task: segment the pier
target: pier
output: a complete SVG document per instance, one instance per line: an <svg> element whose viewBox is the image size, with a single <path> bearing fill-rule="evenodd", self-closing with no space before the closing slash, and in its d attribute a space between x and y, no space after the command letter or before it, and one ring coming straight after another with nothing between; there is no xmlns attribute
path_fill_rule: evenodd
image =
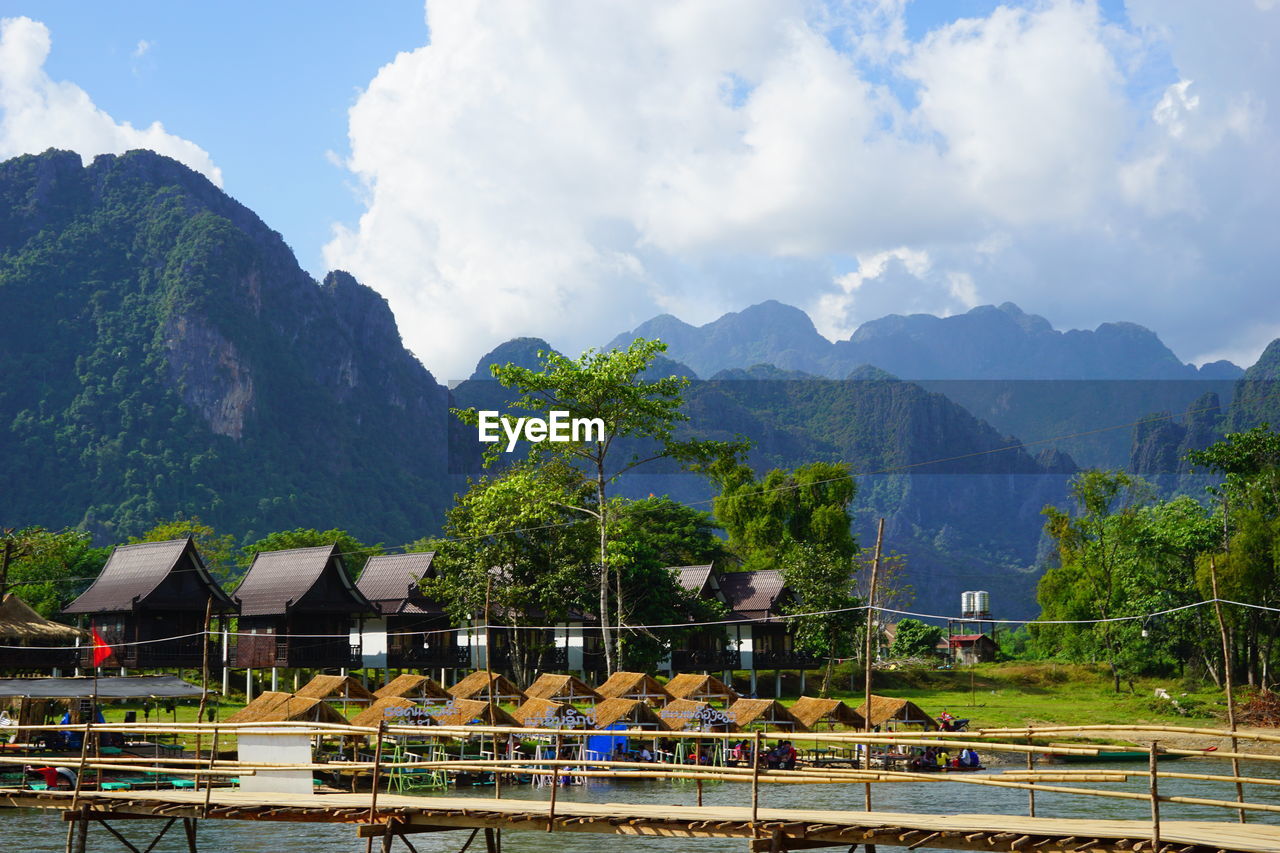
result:
<svg viewBox="0 0 1280 853"><path fill-rule="evenodd" d="M152 766L195 776L195 786L163 790L90 790L79 781L75 790L0 789L0 808L42 809L59 814L67 827L67 851L122 849L145 853L168 833L182 831L190 853L198 852L201 823L219 820L326 823L389 851L398 846L415 853L414 837L424 833L457 832L456 850L479 849L473 843L483 834L485 853L501 853L503 834L565 832L692 839L740 839L755 853L836 847L873 853L877 846L1052 853L1280 853L1280 825L1242 822L1160 819L1161 803L1204 805L1232 812L1280 813L1280 805L1177 795L1170 788L1180 779L1261 785L1280 785L1277 779L1160 771L1154 744L1149 766L1130 769L1011 768L1002 773L918 773L884 767L853 769L810 766L787 770L630 762L604 759L464 758L411 762L415 768L494 773L494 798L389 793L379 782L407 762L385 761L379 748L374 761L279 763L222 758L157 758ZM938 814L875 810L870 807L873 786L905 782L994 786L1027 790L1031 814ZM593 736L724 738L726 733L520 729L496 726L394 727L247 725L233 732L224 724L221 735L266 732L339 739L413 737L478 737L491 742L517 734L565 739ZM559 782L571 778L696 780L699 805L558 801ZM927 743L980 743L985 750L1021 752L1034 765L1025 730L958 733L807 733L804 740L902 747ZM777 784L866 784L867 810L774 809L760 804L762 790ZM1035 815L1034 796L1037 791L1150 802L1151 820L1096 820ZM367 776L370 791L346 792L327 787L300 794L228 787L227 773L244 777L317 770ZM703 782L740 783L743 805L701 805ZM543 799L504 797L502 780L539 776L547 780ZM1118 791L1080 785L1120 781L1135 777L1149 778L1150 792ZM112 824L144 822L154 834L145 850ZM1079 755L1098 751L1098 744L1056 744L1048 751ZM1240 755L1261 761L1280 761L1280 756L1257 753L1202 753L1208 757ZM90 758L86 750L80 768L114 766L109 758ZM102 725L83 728L114 730L145 727ZM1052 729L1055 739L1081 730ZM178 728L189 733L208 728L194 724ZM1280 741L1280 736L1254 735L1256 739ZM1180 730L1221 735L1216 730ZM786 731L766 736L795 737Z"/></svg>

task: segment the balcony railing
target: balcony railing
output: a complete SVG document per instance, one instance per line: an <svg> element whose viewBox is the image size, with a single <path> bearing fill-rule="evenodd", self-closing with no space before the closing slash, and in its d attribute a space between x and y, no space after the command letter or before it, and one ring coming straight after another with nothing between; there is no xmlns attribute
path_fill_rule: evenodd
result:
<svg viewBox="0 0 1280 853"><path fill-rule="evenodd" d="M392 648L388 650L387 658L389 667L464 669L471 667L471 649L465 646L447 646L443 647L414 647Z"/></svg>
<svg viewBox="0 0 1280 853"><path fill-rule="evenodd" d="M211 666L218 666L221 661L221 649L219 643L197 636L126 645L122 644L115 646L112 657L105 662L107 667L140 668L200 667L204 661L206 645L208 649L208 659ZM92 668L92 646L87 645L79 648L79 666Z"/></svg>
<svg viewBox="0 0 1280 853"><path fill-rule="evenodd" d="M80 649L75 647L57 648L35 648L7 647L0 649L0 669L13 670L45 671L57 668L73 669L79 665Z"/></svg>
<svg viewBox="0 0 1280 853"><path fill-rule="evenodd" d="M568 649L561 647L545 649L533 656L533 668L542 671L565 671L568 667ZM493 655L492 666L499 669L509 669L512 665L512 659L510 649L495 649Z"/></svg>
<svg viewBox="0 0 1280 853"><path fill-rule="evenodd" d="M737 650L729 649L678 649L672 651L671 657L673 669L679 671L704 669L705 670L729 670L741 668L741 655Z"/></svg>
<svg viewBox="0 0 1280 853"><path fill-rule="evenodd" d="M806 668L811 668L819 666L821 662L817 656L795 650L761 650L753 653L753 664L755 669Z"/></svg>

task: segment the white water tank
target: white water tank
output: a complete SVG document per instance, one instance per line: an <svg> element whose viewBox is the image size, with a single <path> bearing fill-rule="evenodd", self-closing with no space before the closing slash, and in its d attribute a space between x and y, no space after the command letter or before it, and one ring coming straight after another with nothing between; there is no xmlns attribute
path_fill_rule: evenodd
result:
<svg viewBox="0 0 1280 853"><path fill-rule="evenodd" d="M962 594L961 613L963 618L970 618L975 610L975 592L965 590Z"/></svg>
<svg viewBox="0 0 1280 853"><path fill-rule="evenodd" d="M979 618L990 618L990 597L988 591L964 591L962 595L962 601L961 612L962 618L972 619Z"/></svg>
<svg viewBox="0 0 1280 853"><path fill-rule="evenodd" d="M990 618L991 611L990 606L990 597L988 591L975 591L975 609L978 614L986 618Z"/></svg>

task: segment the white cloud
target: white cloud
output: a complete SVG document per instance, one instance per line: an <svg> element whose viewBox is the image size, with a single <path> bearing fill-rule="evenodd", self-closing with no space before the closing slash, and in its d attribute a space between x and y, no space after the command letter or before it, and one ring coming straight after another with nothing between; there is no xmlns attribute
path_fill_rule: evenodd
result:
<svg viewBox="0 0 1280 853"><path fill-rule="evenodd" d="M131 55L135 59L139 59L148 53L152 45L150 42L144 39L140 39Z"/></svg>
<svg viewBox="0 0 1280 853"><path fill-rule="evenodd" d="M818 328L835 335L887 311L960 311L980 301L1016 301L1062 324L1092 325L1112 318L1144 321L1187 352L1206 352L1273 277L1278 249L1261 224L1276 221L1276 14L1251 5L1218 10L1207 28L1193 3L1131 2L1132 24L1106 21L1092 1L1053 0L944 24L912 41L901 0L607 3L554 0L461 0L426 7L432 43L400 55L377 74L351 111L348 167L360 182L367 209L357 224L337 227L325 257L385 293L397 313L407 344L443 377L468 375L476 356L507 337L537 333L568 349L600 343L662 309L696 322L769 296L813 308ZM830 273L857 264L853 278Z"/></svg>
<svg viewBox="0 0 1280 853"><path fill-rule="evenodd" d="M129 149L146 148L174 158L199 171L221 187L222 175L206 151L193 143L169 133L159 121L140 129L127 122L118 122L95 105L85 91L72 83L52 80L43 68L51 47L50 33L45 25L25 17L0 19L0 157L5 158L25 153L38 153L52 147L74 150L86 158L103 153L121 153Z"/></svg>

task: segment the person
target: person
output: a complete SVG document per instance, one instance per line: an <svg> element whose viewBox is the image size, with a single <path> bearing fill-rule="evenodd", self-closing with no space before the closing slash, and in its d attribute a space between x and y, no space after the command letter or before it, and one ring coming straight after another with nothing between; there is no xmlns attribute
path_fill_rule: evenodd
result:
<svg viewBox="0 0 1280 853"><path fill-rule="evenodd" d="M980 767L981 765L977 752L970 748L964 748L959 755L959 762L962 767Z"/></svg>
<svg viewBox="0 0 1280 853"><path fill-rule="evenodd" d="M777 769L781 760L781 744L779 743L765 753L765 761L768 769Z"/></svg>
<svg viewBox="0 0 1280 853"><path fill-rule="evenodd" d="M798 754L791 742L788 740L783 742L780 746L779 767L785 770L794 770Z"/></svg>
<svg viewBox="0 0 1280 853"><path fill-rule="evenodd" d="M940 748L936 754L935 758L937 766L941 769L944 769L948 767L950 762L950 756L945 748Z"/></svg>
<svg viewBox="0 0 1280 853"><path fill-rule="evenodd" d="M641 748L639 760L643 762L653 762L653 756L647 744L646 744Z"/></svg>
<svg viewBox="0 0 1280 853"><path fill-rule="evenodd" d="M746 740L739 740L733 744L731 754L733 760L735 764L744 760L744 753L746 744Z"/></svg>
<svg viewBox="0 0 1280 853"><path fill-rule="evenodd" d="M76 781L76 772L67 767L55 767L51 766L35 767L28 765L23 768L26 773L35 775L42 779L48 789L60 788L64 783L67 788L74 788Z"/></svg>

